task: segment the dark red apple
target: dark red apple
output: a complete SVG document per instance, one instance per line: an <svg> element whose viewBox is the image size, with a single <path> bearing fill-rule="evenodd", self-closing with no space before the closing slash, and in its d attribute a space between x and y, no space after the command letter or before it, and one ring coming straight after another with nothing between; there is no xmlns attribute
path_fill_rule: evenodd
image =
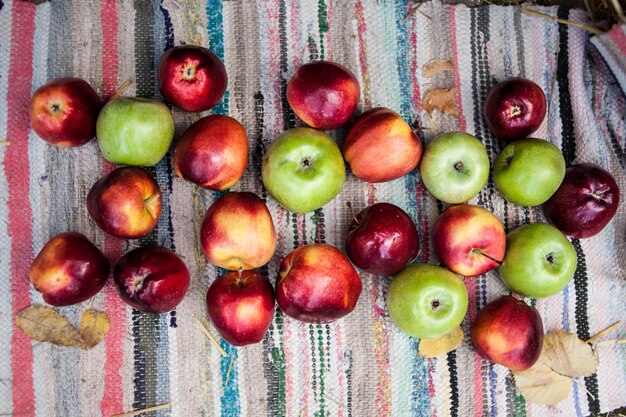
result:
<svg viewBox="0 0 626 417"><path fill-rule="evenodd" d="M75 304L86 300L97 294L104 286L108 277L110 266L108 260L99 249L95 246L82 234L69 232L56 235L47 242L34 260L29 272L29 278L31 283L37 291L41 292L45 301L54 306L65 306Z"/></svg>
<svg viewBox="0 0 626 417"><path fill-rule="evenodd" d="M228 80L225 66L218 56L208 49L200 46L190 45L185 45L172 48L163 55L159 64L157 76L160 89L165 100L186 111L199 112L211 109L221 100L227 88Z"/></svg>
<svg viewBox="0 0 626 417"><path fill-rule="evenodd" d="M557 190L543 206L544 212L549 221L563 233L576 238L585 238L593 236L600 232L611 221L617 210L620 198L620 190L615 180L609 172L596 165L587 163L573 165L567 168L563 182Z"/></svg>
<svg viewBox="0 0 626 417"><path fill-rule="evenodd" d="M32 128L42 139L53 145L64 147L72 147L82 145L94 137L96 132L96 120L101 107L100 99L92 87L83 79L71 77L56 79L38 88L32 97L30 113Z"/></svg>
<svg viewBox="0 0 626 417"><path fill-rule="evenodd" d="M161 212L162 203L160 189L156 180L141 168L133 167L123 167L115 170L98 180L92 187L87 196L87 205L88 213L100 228L113 236L123 238L138 238L146 235L156 226Z"/></svg>
<svg viewBox="0 0 626 417"><path fill-rule="evenodd" d="M376 203L362 210L358 215L354 215L351 205L349 205L354 218L349 227L346 239L346 252L352 263L362 270L371 274L389 276L394 275L404 269L411 260L415 259L419 251L419 242L417 229L413 221L404 210L392 204L386 203Z"/></svg>
<svg viewBox="0 0 626 417"><path fill-rule="evenodd" d="M354 114L360 98L360 87L356 78L350 70L339 64L329 61L321 61L305 64L298 68L292 79L287 84L287 101L297 116L310 126L318 129L325 130L335 129L344 125Z"/></svg>
<svg viewBox="0 0 626 417"><path fill-rule="evenodd" d="M235 346L243 346L260 342L266 333L273 319L275 300L273 288L269 281L256 271L236 271L224 275L216 279L209 287L206 298L207 309L210 319L224 340Z"/></svg>
<svg viewBox="0 0 626 417"><path fill-rule="evenodd" d="M484 358L493 362L498 363L514 371L522 371L531 367L538 359L542 350L543 338L543 323L537 310L523 301L510 296L504 296L489 303L480 311L471 327L471 339L478 354Z"/></svg>
<svg viewBox="0 0 626 417"><path fill-rule="evenodd" d="M527 137L538 129L542 123L545 116L547 107L545 94L539 85L528 79L515 77L501 81L489 90L484 103L483 114L491 130L498 139L508 142Z"/></svg>

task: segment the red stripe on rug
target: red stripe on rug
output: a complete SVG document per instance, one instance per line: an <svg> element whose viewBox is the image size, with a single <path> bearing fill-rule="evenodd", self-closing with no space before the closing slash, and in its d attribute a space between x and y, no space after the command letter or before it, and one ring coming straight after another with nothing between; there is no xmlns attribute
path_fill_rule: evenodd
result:
<svg viewBox="0 0 626 417"><path fill-rule="evenodd" d="M12 24L10 62L8 81L7 138L10 142L5 151L4 162L5 175L8 183L8 233L11 238L11 287L13 316L31 303L28 274L30 265L33 259L32 232L32 212L29 198L30 194L29 186L30 174L28 151L30 124L29 110L32 91L32 65L35 25L36 5L26 2L14 2L12 9ZM27 417L35 414L35 404L32 369L33 365L33 353L31 340L14 325L12 330L11 351L12 391L13 414Z"/></svg>
<svg viewBox="0 0 626 417"><path fill-rule="evenodd" d="M607 33L615 43L622 53L626 56L626 35L621 25L615 24L612 29Z"/></svg>
<svg viewBox="0 0 626 417"><path fill-rule="evenodd" d="M463 112L462 99L460 85L460 80L457 45L456 32L456 21L455 14L456 6L450 6L450 30L454 64L454 86L456 90L456 97L459 116L459 129L464 132L467 128L467 123Z"/></svg>

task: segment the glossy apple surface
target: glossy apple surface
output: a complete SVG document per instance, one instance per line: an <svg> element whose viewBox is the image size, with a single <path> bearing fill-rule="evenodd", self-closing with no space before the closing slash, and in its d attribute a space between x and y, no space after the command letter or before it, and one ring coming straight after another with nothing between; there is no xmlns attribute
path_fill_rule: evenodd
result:
<svg viewBox="0 0 626 417"><path fill-rule="evenodd" d="M165 248L157 246L145 246L133 250L121 257L114 268L114 281L119 294L123 300L137 310L155 313L163 313L173 310L184 298L190 283L190 276L187 268L181 259L173 252Z"/></svg>
<svg viewBox="0 0 626 417"><path fill-rule="evenodd" d="M327 323L332 322L352 312L355 308L362 289L362 284L359 275L346 257L336 248L327 244L310 244L299 247L287 255L283 260L281 264L276 285L276 296L278 304L287 315L300 321L312 323Z"/></svg>
<svg viewBox="0 0 626 417"><path fill-rule="evenodd" d="M30 111L31 125L36 134L50 144L63 147L70 147L82 145L94 137L96 133L96 120L101 107L100 99L90 84L79 78L69 77L56 79L38 88L32 97Z"/></svg>
<svg viewBox="0 0 626 417"><path fill-rule="evenodd" d="M41 293L45 302L54 306L66 306L82 302L96 295L104 286L108 277L110 267L108 259L83 235L79 233L61 233L50 239L43 247L32 263L29 273L29 279L34 288Z"/></svg>
<svg viewBox="0 0 626 417"><path fill-rule="evenodd" d="M573 165L566 169L565 177L557 190L543 206L543 210L550 222L566 235L578 238L585 238L593 236L601 232L611 220L615 214L619 205L620 195L620 190L614 178L609 172L594 164L583 163Z"/></svg>
<svg viewBox="0 0 626 417"><path fill-rule="evenodd" d="M475 276L483 274L498 266L497 262L501 262L504 257L506 245L506 235L503 225L497 217L487 210L478 206L465 204L448 207L437 219L433 228L432 236L434 251L443 264L455 273L465 276Z"/></svg>
<svg viewBox="0 0 626 417"><path fill-rule="evenodd" d="M559 187L565 175L565 160L559 148L547 141L539 139L528 138L514 141L504 148L494 164L493 177L496 186L505 198L515 204L523 206L535 206L540 205L547 201Z"/></svg>
<svg viewBox="0 0 626 417"><path fill-rule="evenodd" d="M388 276L393 275L405 268L408 263L417 257L419 250L419 239L417 230L413 221L405 211L391 203L377 203L365 208L356 215L350 225L346 237L346 253L353 264L362 270L371 274Z"/></svg>
<svg viewBox="0 0 626 417"><path fill-rule="evenodd" d="M506 286L515 292L526 297L541 298L549 297L563 290L573 278L577 263L577 255L571 243L560 231L551 225L540 223L522 225L507 234L507 248L503 263L498 269L499 274Z"/></svg>
<svg viewBox="0 0 626 417"><path fill-rule="evenodd" d="M323 130L329 130L341 127L351 118L355 111L360 98L360 87L356 78L350 70L340 64L329 61L320 61L305 64L299 67L293 77L288 83L286 92L288 103L298 117L311 127Z"/></svg>
<svg viewBox="0 0 626 417"><path fill-rule="evenodd" d="M428 191L436 198L444 202L455 204L466 202L477 195L487 182L490 164L487 152L483 144L475 137L469 134L461 132L451 132L437 136L427 146L421 161L420 170L421 178Z"/></svg>
<svg viewBox="0 0 626 417"><path fill-rule="evenodd" d="M414 337L428 339L436 339L448 333L462 322L467 311L468 303L468 294L464 283L458 276L444 268L428 264L415 264L409 266L394 277L389 287L387 295L387 306L391 318L397 327L404 332Z"/></svg>
<svg viewBox="0 0 626 417"><path fill-rule="evenodd" d="M227 116L219 115L210 115L199 120L190 126L185 132L176 146L174 153L174 169L179 176L204 188L216 191L223 191L233 186L244 174L248 160L248 144L247 137L244 127L236 120Z"/></svg>
<svg viewBox="0 0 626 417"><path fill-rule="evenodd" d="M115 170L98 180L89 191L87 198L87 208L90 216L100 228L112 236L129 239L145 236L156 227L161 211L162 203L160 189L156 180L141 168L133 167L123 167Z"/></svg>
<svg viewBox="0 0 626 417"><path fill-rule="evenodd" d="M227 87L228 79L225 67L220 58L207 48L193 45L184 45L169 49L162 57L158 67L157 76L160 89L165 100L186 111L193 112L199 112L211 109L222 99Z"/></svg>
<svg viewBox="0 0 626 417"><path fill-rule="evenodd" d="M541 317L535 308L511 296L504 296L489 303L480 311L471 327L471 339L476 351L481 357L504 366L515 371L522 371L531 367L538 359L542 350L543 338L543 325Z"/></svg>
<svg viewBox="0 0 626 417"><path fill-rule="evenodd" d="M240 272L231 272L216 279L209 287L206 298L207 310L211 320L223 339L235 346L243 346L260 342L266 334L274 315L274 308L275 300L273 287L266 278L257 272L251 271L242 271Z"/></svg>
<svg viewBox="0 0 626 417"><path fill-rule="evenodd" d="M272 258L276 244L276 235L272 218L263 200L251 192L229 192L218 199L210 206L205 215L201 226L200 240L204 254L211 263L225 269L232 270L248 270L257 268L267 263Z"/></svg>
<svg viewBox="0 0 626 417"><path fill-rule="evenodd" d="M536 131L543 122L547 108L545 93L537 84L530 80L518 77L514 77L501 81L489 90L484 103L483 113L488 125L498 139L510 142L527 137Z"/></svg>
<svg viewBox="0 0 626 417"><path fill-rule="evenodd" d="M332 200L341 190L345 180L345 165L341 152L333 139L321 131L309 128L296 128L285 131L274 140L265 153L262 164L262 180L268 192L289 211L297 213L306 213L321 207Z"/></svg>

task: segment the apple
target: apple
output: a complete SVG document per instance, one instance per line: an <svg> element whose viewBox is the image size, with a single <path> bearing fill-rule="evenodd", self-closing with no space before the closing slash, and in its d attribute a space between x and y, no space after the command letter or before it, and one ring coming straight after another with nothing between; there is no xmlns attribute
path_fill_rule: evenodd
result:
<svg viewBox="0 0 626 417"><path fill-rule="evenodd" d="M87 196L87 209L90 216L99 227L110 235L121 238L131 239L145 236L156 227L161 211L162 202L160 189L156 180L141 168L133 167L123 167L114 170L97 181L90 190Z"/></svg>
<svg viewBox="0 0 626 417"><path fill-rule="evenodd" d="M615 180L610 173L595 164L583 163L573 165L566 169L565 177L557 190L543 206L543 210L548 220L562 232L569 236L577 238L585 238L593 236L600 232L611 221L617 210L620 198L620 190Z"/></svg>
<svg viewBox="0 0 626 417"><path fill-rule="evenodd" d="M277 303L286 315L301 321L311 323L330 323L352 312L356 306L362 289L362 284L359 275L346 257L336 247L326 244L308 244L300 247L291 252L283 259L279 271L276 286L276 293Z"/></svg>
<svg viewBox="0 0 626 417"><path fill-rule="evenodd" d="M252 271L239 271L226 274L218 278L210 285L206 297L206 303L209 316L214 325L224 340L235 346L243 346L260 342L266 334L274 315L274 308L275 300L273 287L260 273Z"/></svg>
<svg viewBox="0 0 626 417"><path fill-rule="evenodd" d="M101 151L108 161L116 164L138 166L154 166L165 156L173 139L174 133L174 122L170 111L166 105L158 101L150 99L129 97L120 97L109 101L102 109L98 117L96 126L98 143Z"/></svg>
<svg viewBox="0 0 626 417"><path fill-rule="evenodd" d="M329 61L320 61L304 64L297 69L292 79L288 82L286 95L289 104L298 117L311 127L323 130L329 130L341 127L351 118L357 107L360 97L360 87L356 78L350 70L340 64Z"/></svg>
<svg viewBox="0 0 626 417"><path fill-rule="evenodd" d="M390 181L402 177L417 167L422 154L422 148L421 141L408 124L403 120L399 114L388 108L374 108L359 116L349 130L342 146L342 152L353 173L357 178L374 183Z"/></svg>
<svg viewBox="0 0 626 417"><path fill-rule="evenodd" d="M419 236L414 222L404 210L392 204L383 202L368 206L356 215L348 202L350 209L354 218L349 227L346 237L346 254L353 264L362 270L371 274L388 276L393 275L405 268L408 263L417 257L419 250Z"/></svg>
<svg viewBox="0 0 626 417"><path fill-rule="evenodd" d="M507 248L503 262L498 271L505 285L513 291L525 297L542 298L548 297L562 291L573 278L577 263L577 255L571 243L559 230L549 224L539 223L522 225L507 234Z"/></svg>
<svg viewBox="0 0 626 417"><path fill-rule="evenodd" d="M321 207L332 200L341 191L345 178L345 164L341 153L337 145L330 136L321 131L309 128L294 128L284 132L273 141L267 150L262 162L262 180L268 192L289 211L297 213L306 213Z"/></svg>
<svg viewBox="0 0 626 417"><path fill-rule="evenodd" d="M114 282L120 296L129 305L138 310L154 313L163 313L173 310L184 299L190 283L190 274L184 263L174 252L159 246L145 246L133 250L121 257L114 268Z"/></svg>
<svg viewBox="0 0 626 417"><path fill-rule="evenodd" d="M486 183L489 175L489 157L483 144L475 137L469 134L461 132L449 132L436 137L427 146L421 161L420 170L421 177L425 187L434 197L444 202L455 204L466 202L476 196Z"/></svg>
<svg viewBox="0 0 626 417"><path fill-rule="evenodd" d="M222 98L227 88L228 80L225 66L218 56L208 49L200 46L190 45L185 45L169 49L162 57L158 67L157 76L160 89L165 100L186 111L193 112L199 112L208 110L215 106Z"/></svg>
<svg viewBox="0 0 626 417"><path fill-rule="evenodd" d="M523 206L536 206L545 203L559 187L565 175L565 160L559 148L547 141L539 139L528 138L515 141L506 146L496 160L493 171L493 178L496 186L505 198L515 204Z"/></svg>
<svg viewBox="0 0 626 417"><path fill-rule="evenodd" d="M200 240L203 251L207 259L215 265L228 270L248 270L257 268L267 263L272 258L276 244L276 235L273 222L269 211L263 200L251 192L230 192L222 196L211 205L204 216L200 232Z"/></svg>
<svg viewBox="0 0 626 417"><path fill-rule="evenodd" d="M504 366L515 371L522 371L531 367L539 358L543 343L543 325L542 320L537 310L523 301L510 296L503 296L487 304L477 315L476 319L471 326L471 339L476 351L481 357Z"/></svg>
<svg viewBox="0 0 626 417"><path fill-rule="evenodd" d="M455 274L441 267L423 263L409 266L394 277L389 287L386 300L389 313L392 320L399 329L413 337L428 339L435 339L445 335L461 324L466 314L468 306L468 295L464 282Z"/></svg>
<svg viewBox="0 0 626 417"><path fill-rule="evenodd" d="M497 217L487 210L475 205L464 204L451 206L440 215L434 225L432 235L434 251L443 264L455 273L466 276L475 276L483 274L498 266L504 257L506 245L506 235L503 225Z"/></svg>
<svg viewBox="0 0 626 417"><path fill-rule="evenodd" d="M95 246L83 235L79 233L68 232L59 234L51 238L43 247L32 263L29 273L29 280L36 290L42 293L43 299L49 304L55 306L65 306L79 303L96 295L104 286L108 278L110 266L108 260L99 249Z"/></svg>
<svg viewBox="0 0 626 417"><path fill-rule="evenodd" d="M543 122L547 107L545 94L537 84L530 80L517 77L501 81L489 90L484 103L483 113L488 125L498 139L511 142L515 140L524 138L535 132Z"/></svg>
<svg viewBox="0 0 626 417"><path fill-rule="evenodd" d="M83 79L71 77L55 79L37 89L32 97L30 111L31 125L36 134L50 144L63 147L70 147L82 145L94 137L96 132L96 120L101 107L100 99L92 87Z"/></svg>

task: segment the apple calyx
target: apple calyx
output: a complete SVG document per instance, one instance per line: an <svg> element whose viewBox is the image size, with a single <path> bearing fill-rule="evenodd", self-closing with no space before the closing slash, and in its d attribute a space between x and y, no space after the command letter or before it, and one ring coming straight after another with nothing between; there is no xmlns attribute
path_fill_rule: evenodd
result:
<svg viewBox="0 0 626 417"><path fill-rule="evenodd" d="M475 253L479 254L489 259L494 262L500 266L504 265L503 264L503 261L498 260L487 254L482 251L483 250L477 249L472 249L472 252Z"/></svg>
<svg viewBox="0 0 626 417"><path fill-rule="evenodd" d="M435 299L436 300L432 300L430 304L431 304L431 308L434 312L435 311L441 306L441 302L439 300Z"/></svg>
<svg viewBox="0 0 626 417"><path fill-rule="evenodd" d="M49 109L49 110L53 115L57 115L62 110L62 106L60 103L54 102L50 104Z"/></svg>
<svg viewBox="0 0 626 417"><path fill-rule="evenodd" d="M359 224L360 226L361 222L357 217L356 213L351 203L349 201L346 203L348 207L352 217L354 221L358 226Z"/></svg>
<svg viewBox="0 0 626 417"><path fill-rule="evenodd" d="M155 205L156 206L160 197L160 193L159 195L158 193L151 196L146 199L144 199L144 204L145 208L149 213L152 218L155 219L159 216L156 215Z"/></svg>

